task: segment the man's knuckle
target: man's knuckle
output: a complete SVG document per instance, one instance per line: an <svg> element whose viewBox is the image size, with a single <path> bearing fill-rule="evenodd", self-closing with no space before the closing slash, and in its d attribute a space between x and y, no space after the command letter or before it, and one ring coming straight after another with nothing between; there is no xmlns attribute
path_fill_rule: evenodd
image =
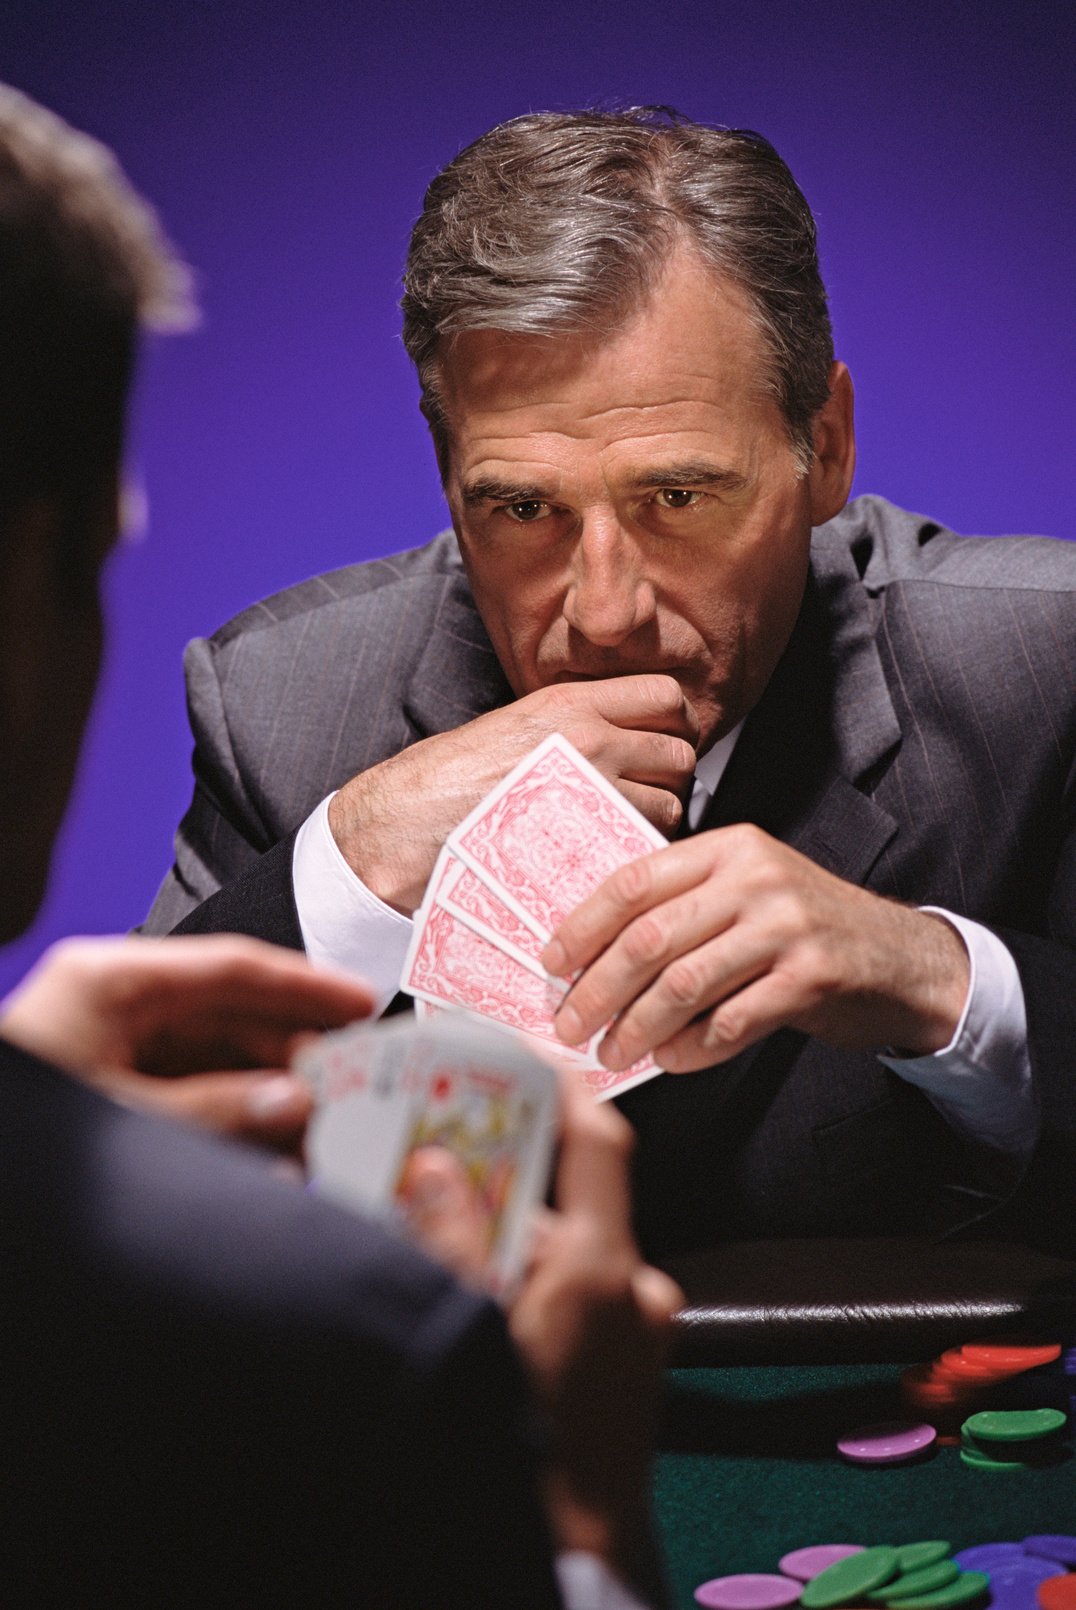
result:
<svg viewBox="0 0 1076 1610"><path fill-rule="evenodd" d="M742 1042L747 1029L746 1014L737 1004L725 1003L711 1014L707 1022L704 1037L705 1045L709 1050L719 1053L727 1053L738 1047Z"/></svg>
<svg viewBox="0 0 1076 1610"><path fill-rule="evenodd" d="M628 959L637 966L659 962L665 955L668 944L668 935L666 925L656 912L647 912L633 922L624 934L624 946Z"/></svg>
<svg viewBox="0 0 1076 1610"><path fill-rule="evenodd" d="M612 890L615 898L626 907L633 908L641 904L645 904L650 897L653 886L653 874L649 857L644 855L624 864L612 875Z"/></svg>
<svg viewBox="0 0 1076 1610"><path fill-rule="evenodd" d="M663 979L664 994L678 1006L693 1007L701 1000L705 987L705 980L702 967L694 957L680 957L666 969Z"/></svg>
<svg viewBox="0 0 1076 1610"><path fill-rule="evenodd" d="M653 672L646 674L642 690L644 698L653 713L662 714L678 709L682 701L682 693L679 685L675 679L665 673Z"/></svg>

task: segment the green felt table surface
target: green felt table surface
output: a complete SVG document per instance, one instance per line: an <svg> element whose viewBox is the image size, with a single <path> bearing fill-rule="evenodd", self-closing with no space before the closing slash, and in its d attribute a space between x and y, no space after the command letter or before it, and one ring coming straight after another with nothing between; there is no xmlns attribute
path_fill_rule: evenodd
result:
<svg viewBox="0 0 1076 1610"><path fill-rule="evenodd" d="M847 1464L835 1451L837 1436L860 1425L903 1416L898 1386L901 1365L750 1367L670 1371L655 1485L655 1511L676 1607L694 1607L693 1590L702 1581L728 1573L777 1570L779 1557L792 1549L817 1543L900 1544L929 1539L947 1539L956 1550L987 1541L1018 1540L1034 1532L1076 1533L1076 1461L1067 1455L1054 1468L1014 1472L976 1471L963 1465L956 1447L937 1448L924 1463L870 1469Z"/></svg>

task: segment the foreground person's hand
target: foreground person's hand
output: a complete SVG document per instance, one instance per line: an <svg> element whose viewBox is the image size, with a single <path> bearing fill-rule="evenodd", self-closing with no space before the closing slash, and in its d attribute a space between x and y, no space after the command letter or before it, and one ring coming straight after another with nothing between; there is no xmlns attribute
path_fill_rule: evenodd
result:
<svg viewBox="0 0 1076 1610"><path fill-rule="evenodd" d="M40 1057L68 1069L119 1101L283 1150L298 1150L312 1107L305 1083L285 1070L299 1037L368 1016L372 999L366 986L344 975L312 968L303 956L247 938L221 937L168 939L79 939L55 945L0 1007L0 1035Z"/></svg>
<svg viewBox="0 0 1076 1610"><path fill-rule="evenodd" d="M510 1327L550 1421L552 1440L546 1490L548 1512L558 1549L594 1553L646 1600L659 1603L663 1595L649 1512L649 1490L659 1382L675 1314L683 1297L671 1279L643 1262L631 1234L628 1168L631 1128L611 1106L597 1104L569 1070L563 1077L563 1130L556 1184L556 1207L539 1221L529 1266L509 1312ZM481 1238L469 1228L468 1183L455 1158L430 1151L410 1215L411 1227L430 1251L468 1279L480 1270Z"/></svg>

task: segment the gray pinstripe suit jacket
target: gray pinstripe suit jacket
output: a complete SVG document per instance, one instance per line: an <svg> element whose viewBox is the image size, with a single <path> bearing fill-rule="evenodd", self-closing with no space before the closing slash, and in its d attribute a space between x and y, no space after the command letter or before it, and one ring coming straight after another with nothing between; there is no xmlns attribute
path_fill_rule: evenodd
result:
<svg viewBox="0 0 1076 1610"><path fill-rule="evenodd" d="M960 911L999 930L1018 961L1027 1002L1033 1067L1045 1136L1030 1173L1016 1190L958 1142L926 1100L868 1056L838 1051L785 1030L718 1070L646 1084L621 1101L639 1131L639 1228L651 1252L705 1243L718 1236L950 1229L978 1220L1068 1242L1059 1189L1076 1141L1076 545L1037 538L966 539L869 496L814 533L809 584L793 639L742 736L702 826L750 819L843 877L891 897ZM424 548L306 581L246 611L186 653L195 750L196 795L176 837L176 862L147 921L147 931L233 929L300 944L290 885L291 834L317 802L352 775L425 736L454 727L510 698L448 533Z"/></svg>

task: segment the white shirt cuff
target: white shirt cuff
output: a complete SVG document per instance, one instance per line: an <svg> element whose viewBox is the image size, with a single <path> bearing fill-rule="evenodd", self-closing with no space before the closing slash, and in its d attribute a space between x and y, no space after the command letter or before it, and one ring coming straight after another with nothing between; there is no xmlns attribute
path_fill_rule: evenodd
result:
<svg viewBox="0 0 1076 1610"><path fill-rule="evenodd" d="M375 1016L381 1015L397 991L412 928L412 921L381 901L351 869L336 843L328 821L329 794L300 827L294 846L292 872L295 901L305 948L311 961L333 964L363 976L375 992Z"/></svg>
<svg viewBox="0 0 1076 1610"><path fill-rule="evenodd" d="M581 1550L560 1553L556 1559L556 1572L565 1610L651 1610L650 1606L629 1590L611 1571L599 1557Z"/></svg>
<svg viewBox="0 0 1076 1610"><path fill-rule="evenodd" d="M953 1128L975 1142L994 1148L1022 1162L1031 1154L1038 1136L1039 1118L1031 1077L1024 996L1014 959L1000 939L982 925L943 909L929 906L919 909L943 918L959 933L969 954L970 982L964 1009L950 1044L932 1055L906 1058L884 1055L880 1059L903 1079L920 1087Z"/></svg>

